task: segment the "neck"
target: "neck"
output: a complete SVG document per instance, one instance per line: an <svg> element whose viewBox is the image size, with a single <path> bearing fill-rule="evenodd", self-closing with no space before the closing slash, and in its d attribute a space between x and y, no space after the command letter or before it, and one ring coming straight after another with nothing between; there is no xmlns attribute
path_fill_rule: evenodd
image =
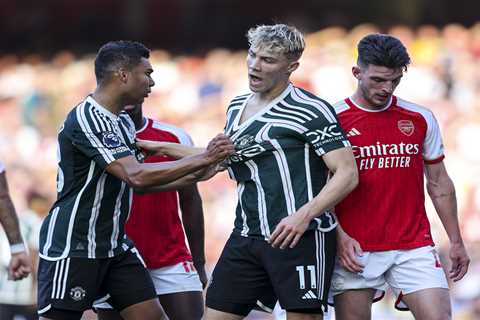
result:
<svg viewBox="0 0 480 320"><path fill-rule="evenodd" d="M146 116L145 118L141 113L137 114L133 114L135 115L130 114L130 116L132 119L132 120L134 123L136 131L140 130L146 124L147 120Z"/></svg>
<svg viewBox="0 0 480 320"><path fill-rule="evenodd" d="M268 91L264 92L259 92L254 94L255 99L258 101L264 102L268 103L278 97L288 86L290 82L286 81L288 82L282 83L282 84L275 87Z"/></svg>
<svg viewBox="0 0 480 320"><path fill-rule="evenodd" d="M114 94L106 87L97 86L97 87L92 95L93 99L99 103L102 106L114 114L118 115L124 108L125 105L118 96Z"/></svg>
<svg viewBox="0 0 480 320"><path fill-rule="evenodd" d="M384 108L390 103L390 99L383 105L376 105L372 103L372 102L365 98L365 95L361 92L360 88L357 88L357 89L353 95L351 96L351 100L352 100L359 106L365 109L372 110L380 110Z"/></svg>

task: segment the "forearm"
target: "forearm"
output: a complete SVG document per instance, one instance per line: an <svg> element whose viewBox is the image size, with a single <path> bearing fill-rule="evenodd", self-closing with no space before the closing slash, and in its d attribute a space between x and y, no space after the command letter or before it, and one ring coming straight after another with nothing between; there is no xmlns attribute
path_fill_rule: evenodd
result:
<svg viewBox="0 0 480 320"><path fill-rule="evenodd" d="M202 206L202 201L195 184L179 191L183 224L191 252L194 264L199 267L205 264L205 252L204 248L205 244L204 217Z"/></svg>
<svg viewBox="0 0 480 320"><path fill-rule="evenodd" d="M307 210L307 215L310 220L319 216L325 211L330 208L332 208L353 190L358 185L358 174L355 167L344 167L342 168L338 168L331 178L317 196L305 205Z"/></svg>
<svg viewBox="0 0 480 320"><path fill-rule="evenodd" d="M145 193L160 192L171 191L181 189L193 184L198 181L198 175L195 173L190 173L176 180L169 183L145 188L136 188L133 190L137 193L143 194Z"/></svg>
<svg viewBox="0 0 480 320"><path fill-rule="evenodd" d="M169 183L210 165L210 163L203 155L196 155L179 160L167 162L155 163L146 163L138 165L135 170L133 170L129 173L129 177L131 184L135 189L144 189Z"/></svg>
<svg viewBox="0 0 480 320"><path fill-rule="evenodd" d="M204 152L204 148L193 147L177 143L165 142L159 142L149 141L149 142L155 151L155 155L164 155L172 157L176 159L179 159L200 154L200 153Z"/></svg>
<svg viewBox="0 0 480 320"><path fill-rule="evenodd" d="M451 243L461 243L463 242L460 231L457 213L457 203L455 189L452 181L447 175L436 181L427 181L427 190L437 213L444 227Z"/></svg>
<svg viewBox="0 0 480 320"><path fill-rule="evenodd" d="M20 231L18 218L16 214L14 206L10 197L8 194L0 194L0 222L4 229L7 236L8 240L11 245L23 242Z"/></svg>

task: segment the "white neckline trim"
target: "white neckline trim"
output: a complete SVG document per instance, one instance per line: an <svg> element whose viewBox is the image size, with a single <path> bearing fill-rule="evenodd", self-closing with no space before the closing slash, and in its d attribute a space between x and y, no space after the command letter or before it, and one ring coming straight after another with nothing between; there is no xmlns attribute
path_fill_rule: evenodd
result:
<svg viewBox="0 0 480 320"><path fill-rule="evenodd" d="M353 104L358 108L366 112L381 112L386 110L392 105L393 99L393 95L390 99L384 108L376 110L368 109L361 106L354 100L352 96L348 98L352 103Z"/></svg>
<svg viewBox="0 0 480 320"><path fill-rule="evenodd" d="M150 119L146 117L144 117L142 118L146 120L145 123L142 128L141 128L137 130L136 131L137 134L142 132L143 131L147 128L150 121Z"/></svg>
<svg viewBox="0 0 480 320"><path fill-rule="evenodd" d="M246 127L262 115L273 106L277 104L277 103L285 98L293 89L293 86L290 82L287 87L275 98L265 106L265 107L258 111L248 119L240 125L239 124L241 118L248 102L254 94L252 94L247 98L241 106L239 111L233 124L233 131L235 131Z"/></svg>
<svg viewBox="0 0 480 320"><path fill-rule="evenodd" d="M86 100L92 104L102 112L113 120L117 120L119 117L120 116L116 115L101 105L90 95L88 95Z"/></svg>

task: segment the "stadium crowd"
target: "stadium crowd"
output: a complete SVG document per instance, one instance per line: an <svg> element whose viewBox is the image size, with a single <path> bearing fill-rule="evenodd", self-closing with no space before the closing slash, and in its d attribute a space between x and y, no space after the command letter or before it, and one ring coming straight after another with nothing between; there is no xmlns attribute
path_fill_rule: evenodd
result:
<svg viewBox="0 0 480 320"><path fill-rule="evenodd" d="M446 151L446 163L456 186L461 226L472 261L470 270L465 279L452 286L454 319L480 319L480 199L480 151L475 142L480 136L480 24L468 28L458 25L449 25L440 29L430 26L422 26L415 30L400 26L385 31L399 38L409 49L413 62L396 93L405 98L426 106L436 114L443 134ZM53 201L56 195L55 179L56 173L56 134L61 121L74 105L93 90L96 82L92 73L94 54L80 57L70 52L60 52L48 60L36 55L21 57L13 55L0 56L0 155L7 168L12 198L20 214L32 211L27 201L35 194ZM192 136L196 145L204 146L210 138L223 129L227 100L240 92L249 92L245 74L245 53L219 49L207 53L203 56L175 56L164 50L158 49L152 52L151 60L154 70L153 77L156 84L144 105L145 115L182 127ZM306 39L307 45L299 70L293 75L294 83L334 103L352 92L355 84L350 70L355 60L355 45L365 34L381 30L371 25L362 25L350 30L333 27L309 34ZM231 230L236 200L233 181L224 173L199 185L204 205L206 229L206 252L208 269L212 269ZM374 306L374 319L404 319L411 314L393 311L391 297ZM428 208L434 239L441 252L445 253L446 236L430 203Z"/></svg>

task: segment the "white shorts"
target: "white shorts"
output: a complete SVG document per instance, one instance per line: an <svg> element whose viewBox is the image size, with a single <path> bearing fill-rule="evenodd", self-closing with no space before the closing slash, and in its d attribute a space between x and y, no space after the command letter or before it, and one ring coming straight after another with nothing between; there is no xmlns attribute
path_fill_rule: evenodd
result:
<svg viewBox="0 0 480 320"><path fill-rule="evenodd" d="M425 289L434 288L444 288L448 289L448 284L445 273L441 264L437 253L434 247L430 246L425 246L419 248L407 250L395 250L376 252L364 252L363 256L358 257L361 263L365 266L363 272L359 273L352 273L343 268L337 259L334 270L331 286L329 303L333 303L333 296L340 294L348 290L369 288L376 289L374 300L375 302L383 298L387 284L392 289L397 299L395 303L395 307L400 310L408 310L408 308L402 300L402 296L408 294Z"/></svg>
<svg viewBox="0 0 480 320"><path fill-rule="evenodd" d="M177 264L156 269L148 269L156 290L157 295L162 295L183 292L197 291L202 292L203 290L199 276L191 261L184 262L181 262ZM94 304L94 308L107 309L113 309L107 302L103 302Z"/></svg>

